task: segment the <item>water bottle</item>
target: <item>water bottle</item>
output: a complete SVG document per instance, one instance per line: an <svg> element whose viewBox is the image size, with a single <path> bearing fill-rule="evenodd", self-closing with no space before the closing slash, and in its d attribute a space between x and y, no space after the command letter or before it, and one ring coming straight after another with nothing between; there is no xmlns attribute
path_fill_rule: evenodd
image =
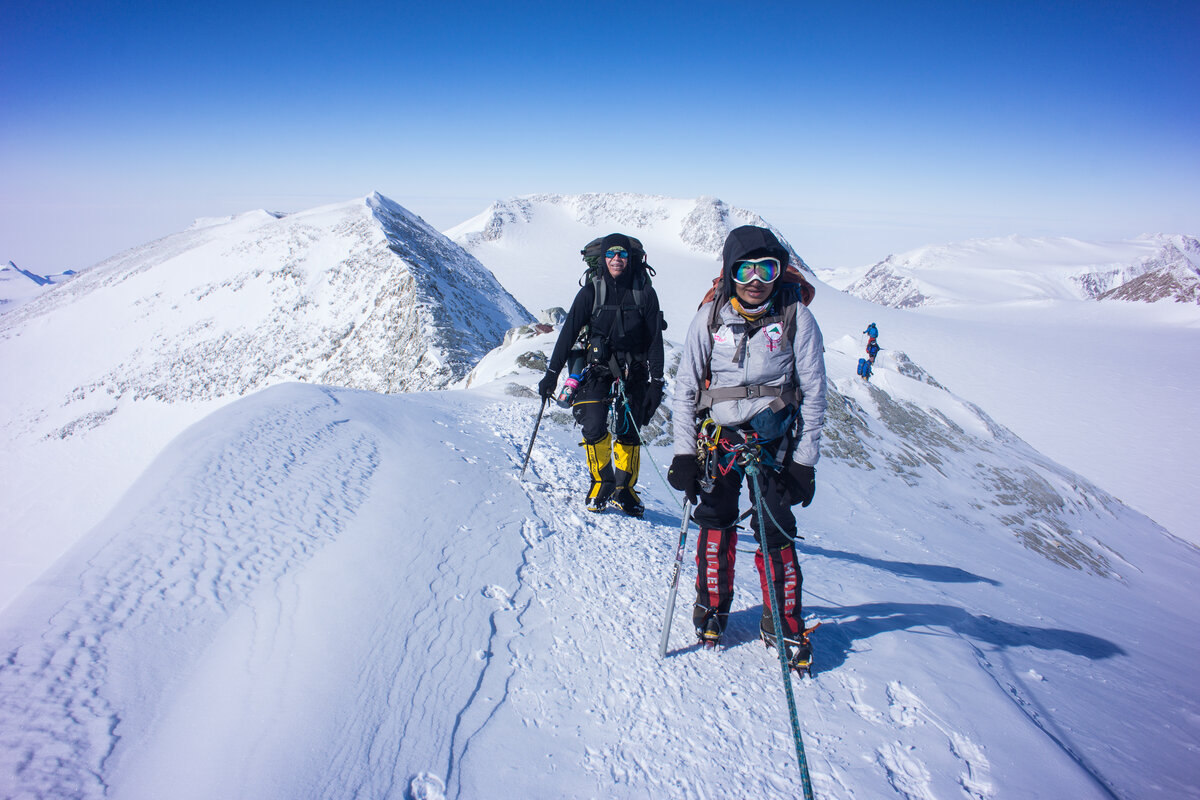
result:
<svg viewBox="0 0 1200 800"><path fill-rule="evenodd" d="M584 350L574 349L568 353L567 367L568 375L555 401L563 408L567 408L571 406L574 394L586 370L586 355Z"/></svg>
<svg viewBox="0 0 1200 800"><path fill-rule="evenodd" d="M570 374L564 381L556 400L559 406L567 409L571 406L574 394L581 380L581 375L575 374Z"/></svg>

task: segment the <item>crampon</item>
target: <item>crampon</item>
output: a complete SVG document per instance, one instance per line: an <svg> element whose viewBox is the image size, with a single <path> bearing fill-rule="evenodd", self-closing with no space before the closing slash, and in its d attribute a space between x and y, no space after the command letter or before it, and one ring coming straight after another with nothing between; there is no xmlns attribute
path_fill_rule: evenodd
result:
<svg viewBox="0 0 1200 800"><path fill-rule="evenodd" d="M799 675L809 675L811 671L811 645L809 641L810 634L822 624L818 622L811 627L804 629L798 638L784 637L783 642L789 667ZM776 638L774 634L765 630L760 627L760 637L766 647L774 650L776 646Z"/></svg>

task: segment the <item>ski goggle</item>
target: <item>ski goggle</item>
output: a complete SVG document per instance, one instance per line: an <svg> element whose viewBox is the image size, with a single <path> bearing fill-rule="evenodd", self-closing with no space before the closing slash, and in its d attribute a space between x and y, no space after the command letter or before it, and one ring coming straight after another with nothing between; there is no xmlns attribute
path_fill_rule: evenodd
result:
<svg viewBox="0 0 1200 800"><path fill-rule="evenodd" d="M623 248L614 248L606 251L604 256L608 259L617 258L628 259L629 255L628 251Z"/></svg>
<svg viewBox="0 0 1200 800"><path fill-rule="evenodd" d="M744 285L756 280L766 283L771 283L779 277L781 270L781 265L778 259L770 257L738 261L733 264L732 276L735 283Z"/></svg>

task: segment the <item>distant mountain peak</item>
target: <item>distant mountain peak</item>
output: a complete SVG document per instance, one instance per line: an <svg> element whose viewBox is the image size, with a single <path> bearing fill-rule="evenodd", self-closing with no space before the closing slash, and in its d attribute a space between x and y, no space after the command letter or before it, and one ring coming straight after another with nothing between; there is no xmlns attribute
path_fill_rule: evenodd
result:
<svg viewBox="0 0 1200 800"><path fill-rule="evenodd" d="M1200 304L1200 241L1191 236L1158 234L1141 238L1158 246L1157 252L1142 260L1133 271L1133 275L1117 285L1101 292L1096 297L1101 300L1111 299L1138 302L1155 302L1165 299L1188 303Z"/></svg>
<svg viewBox="0 0 1200 800"><path fill-rule="evenodd" d="M447 235L482 261L525 306L533 311L570 304L584 269L579 252L591 239L617 231L637 237L644 243L649 264L658 272L655 283L670 328L685 328L720 269L720 255L729 230L748 223L771 228L792 254L793 261L802 269L813 271L778 230L754 213L732 206L715 197L677 198L629 193L590 193L577 195L549 194L524 195L493 203L484 212L446 231Z"/></svg>
<svg viewBox="0 0 1200 800"><path fill-rule="evenodd" d="M479 216L446 233L469 249L481 243L498 240L515 227L532 223L539 209L552 208L566 213L571 221L589 228L608 228L637 236L639 231L658 228L673 219L678 219L675 230L680 240L696 252L718 256L729 231L738 226L751 224L769 228L787 245L784 235L754 212L731 206L718 198L709 196L687 199L631 193L586 193L577 195L555 194L530 194L495 202Z"/></svg>
<svg viewBox="0 0 1200 800"><path fill-rule="evenodd" d="M864 300L895 308L912 308L933 305L1055 299L1064 300L1120 300L1149 302L1170 298L1179 302L1200 303L1200 242L1192 236L1155 234L1114 242L1089 242L1067 237L1008 237L970 240L946 245L924 247L889 257L863 270L841 270L824 276L827 281Z"/></svg>

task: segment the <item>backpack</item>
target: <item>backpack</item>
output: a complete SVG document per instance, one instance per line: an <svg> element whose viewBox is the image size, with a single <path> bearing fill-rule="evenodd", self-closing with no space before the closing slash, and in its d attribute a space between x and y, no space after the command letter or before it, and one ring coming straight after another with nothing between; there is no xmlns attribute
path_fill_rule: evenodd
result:
<svg viewBox="0 0 1200 800"><path fill-rule="evenodd" d="M579 282L582 287L588 279L592 282L594 291L593 317L605 303L607 291L602 272L606 269L603 256L603 241L605 237L598 237L589 242L580 252L587 267ZM647 262L645 250L640 240L627 235L631 245L630 252L629 267L634 270L634 281L632 289L637 307L644 313L647 301L647 291L652 285L651 277L656 273Z"/></svg>
<svg viewBox="0 0 1200 800"><path fill-rule="evenodd" d="M581 288L589 279L592 283L594 298L591 319L594 319L607 300L607 284L604 278L606 267L604 260L603 237L598 237L589 242L580 252L587 267L579 281ZM644 320L646 316L654 270L647 262L644 246L637 238L626 235L630 243L629 267L633 270L633 283L631 289L636 307ZM593 358L589 342L590 323L581 329L577 342L589 350L589 358ZM668 327L660 309L657 322L663 331ZM647 326L652 327L654 322L646 320ZM604 352L607 358L607 345Z"/></svg>

